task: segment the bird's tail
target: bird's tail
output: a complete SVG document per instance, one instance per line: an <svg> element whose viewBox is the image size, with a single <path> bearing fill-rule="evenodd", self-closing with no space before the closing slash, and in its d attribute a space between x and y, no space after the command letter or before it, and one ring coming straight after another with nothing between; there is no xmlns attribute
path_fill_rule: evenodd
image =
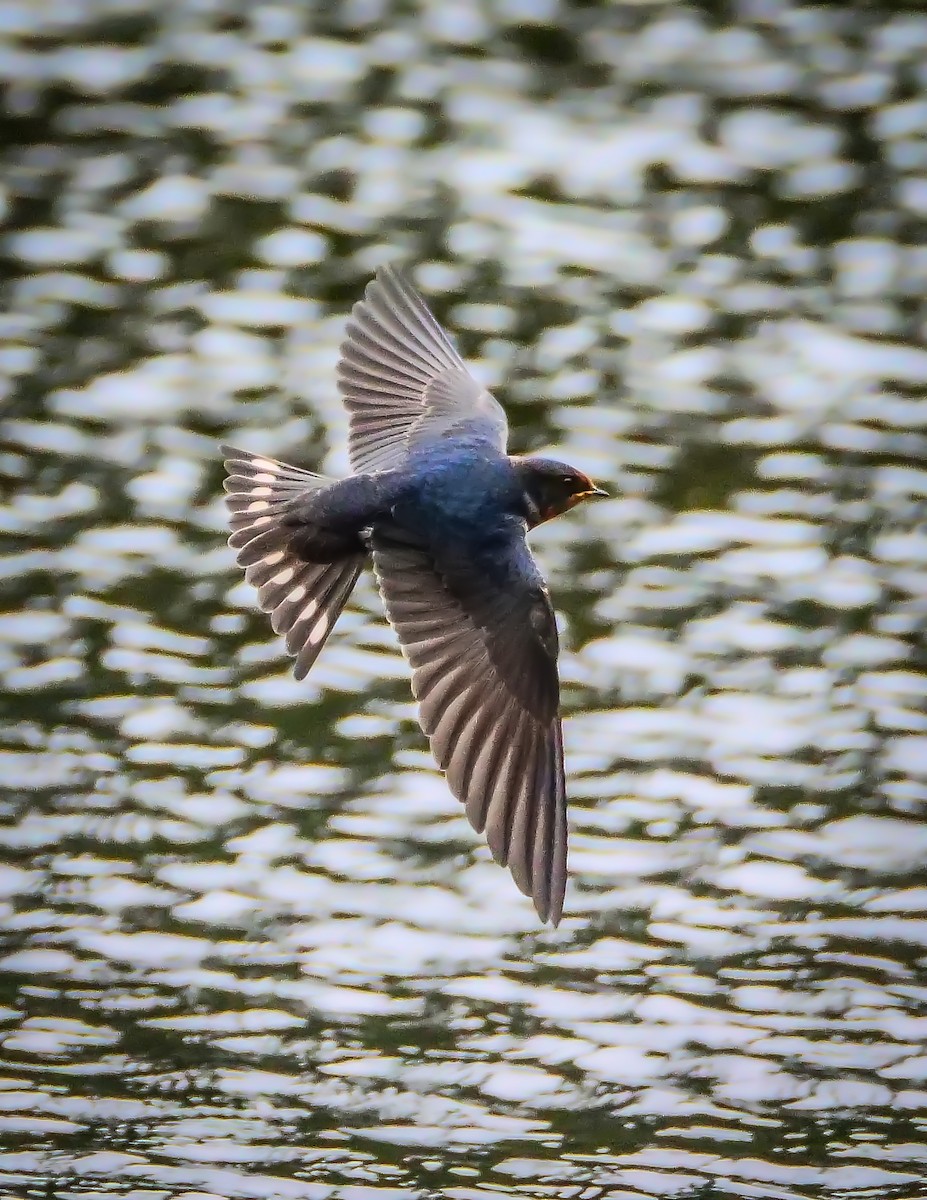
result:
<svg viewBox="0 0 927 1200"><path fill-rule="evenodd" d="M232 532L228 543L237 553L237 561L245 570L245 579L257 588L259 608L271 614L272 630L284 636L287 651L296 657L294 675L299 680L308 673L351 593L365 561L364 556L354 555L329 564L306 563L291 548L294 530L283 521L290 504L301 495L329 486L333 480L263 456L222 445L227 476L224 482Z"/></svg>

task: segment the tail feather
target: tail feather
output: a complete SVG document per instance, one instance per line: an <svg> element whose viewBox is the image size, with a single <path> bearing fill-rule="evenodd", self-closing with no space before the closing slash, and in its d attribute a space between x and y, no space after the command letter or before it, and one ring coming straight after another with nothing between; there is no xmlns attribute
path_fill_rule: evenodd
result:
<svg viewBox="0 0 927 1200"><path fill-rule="evenodd" d="M295 498L330 485L330 479L272 459L228 446L222 446L228 476L224 482L231 534L228 544L237 551L237 562L245 568L245 579L257 588L259 608L270 613L273 631L285 634L286 649L297 658L293 672L298 680L308 673L351 593L366 559L358 554L327 564L306 563L290 550L294 530L283 523L283 518Z"/></svg>

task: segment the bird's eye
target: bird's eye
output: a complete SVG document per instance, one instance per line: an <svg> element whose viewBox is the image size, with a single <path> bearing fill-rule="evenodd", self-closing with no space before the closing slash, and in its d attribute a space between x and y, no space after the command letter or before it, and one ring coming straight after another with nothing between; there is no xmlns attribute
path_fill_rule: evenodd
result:
<svg viewBox="0 0 927 1200"><path fill-rule="evenodd" d="M561 477L561 481L564 485L569 487L573 485L574 481L572 477L566 475Z"/></svg>

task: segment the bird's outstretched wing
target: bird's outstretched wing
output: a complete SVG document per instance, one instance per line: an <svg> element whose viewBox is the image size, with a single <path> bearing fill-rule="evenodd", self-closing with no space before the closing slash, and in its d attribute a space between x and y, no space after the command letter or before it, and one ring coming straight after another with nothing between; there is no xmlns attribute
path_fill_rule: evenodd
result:
<svg viewBox="0 0 927 1200"><path fill-rule="evenodd" d="M228 475L224 482L232 532L228 544L237 551L237 562L245 568L245 579L257 588L259 608L270 613L273 631L284 636L287 651L296 657L294 676L300 680L308 673L352 591L367 557L355 554L330 564L305 563L290 546L295 530L282 522L293 501L306 493L329 485L332 480L269 458L229 446L221 446Z"/></svg>
<svg viewBox="0 0 927 1200"><path fill-rule="evenodd" d="M354 472L371 472L401 466L412 446L448 435L464 434L487 440L501 452L505 452L508 428L503 408L472 376L421 296L392 266L381 268L351 312L337 370L339 387L350 417L349 450Z"/></svg>
<svg viewBox="0 0 927 1200"><path fill-rule="evenodd" d="M557 670L557 635L554 615L542 581L523 538L513 539L503 562L452 561L394 538L389 530L373 536L373 560L387 612L413 670L413 690L419 703L421 724L454 795L464 803L469 820L478 832L485 831L494 858L510 868L517 886L532 899L542 920L560 921L566 881L567 834L565 788Z"/></svg>

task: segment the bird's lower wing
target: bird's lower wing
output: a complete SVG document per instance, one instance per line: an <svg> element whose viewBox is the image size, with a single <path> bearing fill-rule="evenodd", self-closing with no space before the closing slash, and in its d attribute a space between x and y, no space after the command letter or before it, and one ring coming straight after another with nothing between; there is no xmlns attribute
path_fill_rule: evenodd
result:
<svg viewBox="0 0 927 1200"><path fill-rule="evenodd" d="M566 882L567 829L562 740L556 684L556 632L548 601L541 602L551 626L539 640L536 594L523 604L482 576L479 604L468 602L469 584L439 572L429 552L388 540L386 535L374 535L373 560L387 612L413 670L413 689L418 701L422 726L454 795L464 803L471 824L486 835L495 860L509 867L518 887L532 898L542 920L560 921Z"/></svg>
<svg viewBox="0 0 927 1200"><path fill-rule="evenodd" d="M293 674L299 680L308 673L347 601L366 560L364 556L353 555L329 564L306 563L290 549L294 529L283 524L283 516L297 497L331 484L332 480L263 456L223 445L228 475L224 483L231 533L228 544L237 551L237 561L245 570L245 579L258 589L258 607L270 614L273 631L284 636L287 651L296 657Z"/></svg>

